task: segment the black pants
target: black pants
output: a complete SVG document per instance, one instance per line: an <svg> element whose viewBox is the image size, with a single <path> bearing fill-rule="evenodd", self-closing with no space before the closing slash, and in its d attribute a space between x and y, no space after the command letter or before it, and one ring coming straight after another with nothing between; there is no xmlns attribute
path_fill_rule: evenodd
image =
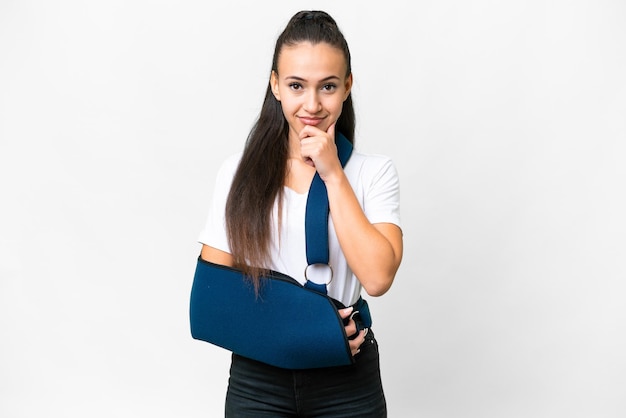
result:
<svg viewBox="0 0 626 418"><path fill-rule="evenodd" d="M299 370L283 369L233 354L225 410L226 418L274 417L383 418L387 416L386 404L382 387L380 375L378 345L371 329L360 349L360 353L355 356L356 363L349 366Z"/></svg>

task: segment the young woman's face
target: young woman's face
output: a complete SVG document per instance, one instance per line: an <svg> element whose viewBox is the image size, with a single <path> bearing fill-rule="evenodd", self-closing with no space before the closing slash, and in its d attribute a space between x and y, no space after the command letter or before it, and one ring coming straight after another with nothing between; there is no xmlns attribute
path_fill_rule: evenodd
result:
<svg viewBox="0 0 626 418"><path fill-rule="evenodd" d="M281 102L282 109L290 129L290 137L297 138L305 125L313 125L325 132L338 119L341 113L343 103L348 97L352 84L352 74L346 76L347 64L342 51L326 43L312 44L308 42L302 42L292 46L284 46L280 53L277 65L278 73L273 72L270 81L273 93L277 100Z"/></svg>

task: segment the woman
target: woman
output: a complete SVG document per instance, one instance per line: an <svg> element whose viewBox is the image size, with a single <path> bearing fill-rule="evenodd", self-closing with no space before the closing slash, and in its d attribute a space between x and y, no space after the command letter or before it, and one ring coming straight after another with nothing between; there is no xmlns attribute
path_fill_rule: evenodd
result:
<svg viewBox="0 0 626 418"><path fill-rule="evenodd" d="M309 186L316 171L325 183L330 207L329 232L330 261L334 274L327 293L348 307L358 299L362 288L371 296L380 296L390 288L402 257L402 234L399 224L399 196L397 172L387 157L365 155L355 151L343 169L338 159L335 137L339 132L354 143L355 119L351 96L352 78L350 54L346 41L332 17L321 11L302 11L293 16L276 42L269 83L260 115L248 138L243 152L228 159L220 169L212 207L199 240L202 244L201 258L210 262L241 268L250 277L258 291L260 283L259 276L268 269L284 273L303 283L306 260L304 228L304 211ZM357 333L355 321L349 320L345 335L357 335L349 342L355 361L354 365L302 370L282 369L233 354L226 404L226 417L295 416L356 417L386 417L386 405L380 377L377 343L371 330L364 329ZM341 318L350 318L353 307L340 310Z"/></svg>

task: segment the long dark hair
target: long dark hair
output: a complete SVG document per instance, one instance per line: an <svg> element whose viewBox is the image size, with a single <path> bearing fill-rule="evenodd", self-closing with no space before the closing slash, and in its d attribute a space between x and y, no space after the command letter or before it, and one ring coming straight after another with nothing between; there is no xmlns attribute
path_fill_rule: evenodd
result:
<svg viewBox="0 0 626 418"><path fill-rule="evenodd" d="M272 211L275 201L282 202L288 155L288 124L283 114L280 102L274 98L269 81L260 114L247 139L241 160L235 173L226 204L226 225L230 247L235 266L243 270L254 283L255 291L259 289L259 277L267 270L270 250ZM277 73L277 64L283 46L295 44L306 41L313 44L326 43L342 51L347 64L347 76L351 75L351 58L347 43L333 18L323 11L301 11L294 15L276 41L271 70ZM355 118L351 95L344 101L341 114L336 124L336 129L348 138L349 142L354 142Z"/></svg>

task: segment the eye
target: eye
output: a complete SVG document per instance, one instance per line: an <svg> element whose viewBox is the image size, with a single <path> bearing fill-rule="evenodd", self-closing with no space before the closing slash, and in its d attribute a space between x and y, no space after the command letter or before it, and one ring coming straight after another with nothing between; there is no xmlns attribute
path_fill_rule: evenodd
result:
<svg viewBox="0 0 626 418"><path fill-rule="evenodd" d="M328 92L333 92L335 91L337 87L336 85L332 83L327 83L329 84L325 84L322 88L323 91Z"/></svg>
<svg viewBox="0 0 626 418"><path fill-rule="evenodd" d="M293 83L289 83L289 86L291 90L297 91L302 89L302 87L301 83L295 82L291 82Z"/></svg>

